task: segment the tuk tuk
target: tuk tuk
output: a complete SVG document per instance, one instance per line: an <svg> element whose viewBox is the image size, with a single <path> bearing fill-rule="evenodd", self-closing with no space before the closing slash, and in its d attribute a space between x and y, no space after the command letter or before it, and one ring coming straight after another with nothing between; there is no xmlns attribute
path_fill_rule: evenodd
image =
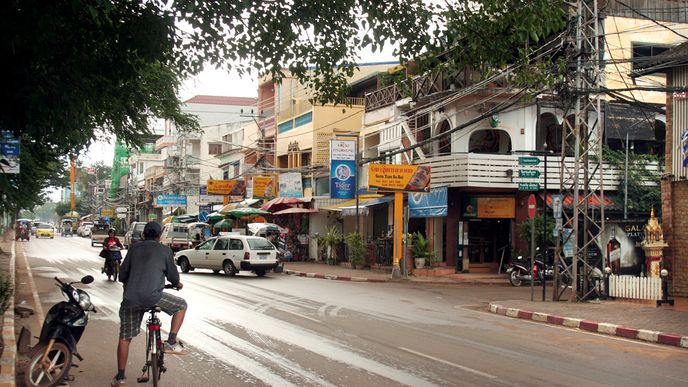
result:
<svg viewBox="0 0 688 387"><path fill-rule="evenodd" d="M195 222L188 225L188 234L189 248L194 248L202 242L208 238L212 236L211 230L211 226L207 223L203 222Z"/></svg>
<svg viewBox="0 0 688 387"><path fill-rule="evenodd" d="M22 240L30 241L31 220L27 219L17 219L15 223L15 241Z"/></svg>
<svg viewBox="0 0 688 387"><path fill-rule="evenodd" d="M64 219L63 218L62 223L60 230L61 232L61 236L65 237L67 236L72 237L73 235L73 221L70 219Z"/></svg>

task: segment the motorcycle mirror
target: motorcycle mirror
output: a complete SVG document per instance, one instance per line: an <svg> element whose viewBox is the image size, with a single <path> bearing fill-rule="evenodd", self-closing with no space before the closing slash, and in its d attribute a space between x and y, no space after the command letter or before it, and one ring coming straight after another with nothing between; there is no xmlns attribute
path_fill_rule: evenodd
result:
<svg viewBox="0 0 688 387"><path fill-rule="evenodd" d="M81 279L81 283L85 284L89 284L93 282L94 280L93 276L89 275L87 275Z"/></svg>

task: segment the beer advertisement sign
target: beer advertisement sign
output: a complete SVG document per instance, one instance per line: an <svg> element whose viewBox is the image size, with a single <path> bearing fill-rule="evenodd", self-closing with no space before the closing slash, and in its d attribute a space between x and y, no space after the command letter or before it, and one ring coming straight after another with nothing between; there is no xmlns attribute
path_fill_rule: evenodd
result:
<svg viewBox="0 0 688 387"><path fill-rule="evenodd" d="M278 188L275 176L253 176L253 198L258 199L271 199L277 197L277 188Z"/></svg>
<svg viewBox="0 0 688 387"><path fill-rule="evenodd" d="M224 195L243 196L244 191L245 187L243 180L208 180L207 185L207 193L209 194Z"/></svg>
<svg viewBox="0 0 688 387"><path fill-rule="evenodd" d="M382 191L426 192L430 192L431 170L431 166L407 165L381 164L370 164L368 172L368 184L370 189L376 189Z"/></svg>

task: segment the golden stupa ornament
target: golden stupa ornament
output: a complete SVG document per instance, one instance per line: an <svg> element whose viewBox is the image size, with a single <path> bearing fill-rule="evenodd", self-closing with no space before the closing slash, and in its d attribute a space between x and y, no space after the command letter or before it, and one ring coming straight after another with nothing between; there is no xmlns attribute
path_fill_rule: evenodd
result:
<svg viewBox="0 0 688 387"><path fill-rule="evenodd" d="M645 253L646 257L647 273L649 277L659 277L662 258L663 256L663 249L668 246L663 239L663 234L661 226L655 216L654 207L651 212L651 217L644 228L645 234L645 238L641 245Z"/></svg>
<svg viewBox="0 0 688 387"><path fill-rule="evenodd" d="M654 208L652 208L651 213L651 218L645 226L645 239L643 244L660 243L664 242L663 238L663 234L661 226L657 220L655 216Z"/></svg>

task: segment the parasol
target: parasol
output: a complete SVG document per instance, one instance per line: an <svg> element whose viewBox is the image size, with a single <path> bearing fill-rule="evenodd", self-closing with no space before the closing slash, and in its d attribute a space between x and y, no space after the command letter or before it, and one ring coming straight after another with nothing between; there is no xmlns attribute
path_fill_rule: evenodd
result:
<svg viewBox="0 0 688 387"><path fill-rule="evenodd" d="M269 232L277 232L282 234L287 232L285 229L275 224L269 223L250 223L247 225L249 232L253 235L257 235L262 232L268 233Z"/></svg>
<svg viewBox="0 0 688 387"><path fill-rule="evenodd" d="M231 231L233 226L233 222L229 219L225 219L218 222L213 225L213 230L215 231L219 231L226 230Z"/></svg>
<svg viewBox="0 0 688 387"><path fill-rule="evenodd" d="M240 218L245 216L256 215L269 215L270 213L266 211L259 209L251 207L245 207L241 208L236 208L225 213L227 215L232 216L236 218Z"/></svg>
<svg viewBox="0 0 688 387"><path fill-rule="evenodd" d="M162 220L162 224L165 225L172 222L177 222L177 218L174 216L168 216Z"/></svg>
<svg viewBox="0 0 688 387"><path fill-rule="evenodd" d="M248 207L258 202L260 200L258 199L246 199L240 202L236 202L227 204L220 208L217 212L223 213L227 213L231 210L238 208Z"/></svg>
<svg viewBox="0 0 688 387"><path fill-rule="evenodd" d="M286 197L277 197L264 204L259 208L262 210L266 210L266 211L271 209L275 206L282 205L295 205L305 203L306 201L302 199L298 198Z"/></svg>
<svg viewBox="0 0 688 387"><path fill-rule="evenodd" d="M219 213L220 212L214 212L208 215L208 217L209 220L218 220L224 218L224 215Z"/></svg>
<svg viewBox="0 0 688 387"><path fill-rule="evenodd" d="M316 213L318 212L318 209L303 208L297 207L291 207L293 208L288 208L280 211L274 212L273 215L282 215L295 214Z"/></svg>
<svg viewBox="0 0 688 387"><path fill-rule="evenodd" d="M62 218L79 218L80 216L78 212L74 211L70 211L63 215Z"/></svg>

